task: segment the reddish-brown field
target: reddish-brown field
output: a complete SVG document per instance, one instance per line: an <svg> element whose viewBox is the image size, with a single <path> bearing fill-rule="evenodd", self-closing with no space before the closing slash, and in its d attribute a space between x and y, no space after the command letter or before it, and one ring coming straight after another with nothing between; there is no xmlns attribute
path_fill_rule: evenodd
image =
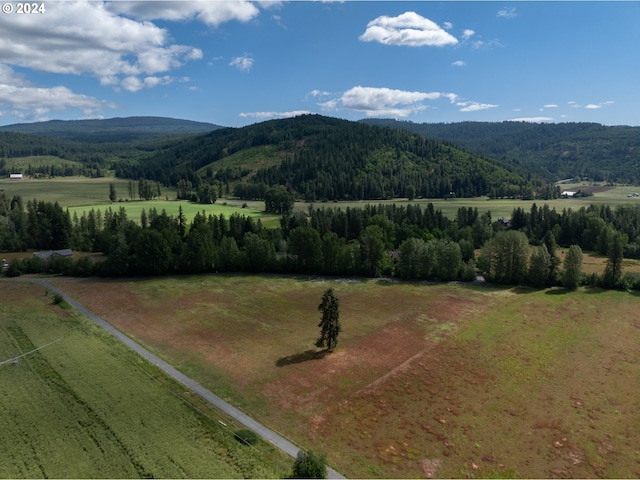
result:
<svg viewBox="0 0 640 480"><path fill-rule="evenodd" d="M637 315L638 296L621 292L512 289L377 281L303 279L260 276L207 276L123 281L56 279L56 283L84 304L256 418L288 436L302 446L327 453L330 463L349 477L409 478L464 477L526 477L533 478L640 477L640 320ZM318 334L318 304L323 291L332 286L341 302L342 331L336 351L326 355L312 346Z"/></svg>

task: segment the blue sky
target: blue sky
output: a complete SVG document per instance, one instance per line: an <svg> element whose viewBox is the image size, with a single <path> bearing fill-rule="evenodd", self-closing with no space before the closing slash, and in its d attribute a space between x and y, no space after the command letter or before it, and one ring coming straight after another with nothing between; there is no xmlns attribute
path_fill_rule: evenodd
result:
<svg viewBox="0 0 640 480"><path fill-rule="evenodd" d="M17 14L18 2L3 2L9 13L0 13L0 125L55 119L104 118L149 115L204 121L226 126L237 126L304 113L315 113L355 120L367 117L397 118L420 122L493 121L597 122L609 125L640 125L640 2L492 2L480 1L426 2L374 1L316 2L180 1L100 2L45 0L43 13Z"/></svg>

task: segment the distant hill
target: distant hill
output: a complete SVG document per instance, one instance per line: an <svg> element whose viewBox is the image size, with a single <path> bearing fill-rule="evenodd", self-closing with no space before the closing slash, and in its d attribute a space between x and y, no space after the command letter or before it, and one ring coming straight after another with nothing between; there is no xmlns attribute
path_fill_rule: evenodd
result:
<svg viewBox="0 0 640 480"><path fill-rule="evenodd" d="M519 194L525 188L542 189L542 182L528 181L508 168L480 155L466 152L440 141L392 128L386 128L317 115L305 115L298 117L268 121L240 128L225 128L182 141L150 156L142 162L120 162L116 171L117 176L135 179L144 177L176 186L181 180L190 182L194 187L205 182L229 189L242 198L261 198L266 188L273 185L284 185L299 198L311 201L322 200L373 199L412 196L431 198L447 196L469 197L501 192L505 195Z"/></svg>
<svg viewBox="0 0 640 480"><path fill-rule="evenodd" d="M148 136L198 134L212 131L223 127L214 124L161 117L127 117L123 118L80 120L54 120L43 122L29 123L0 126L0 132L19 132L33 135L54 137L77 141L96 143L111 142L124 142Z"/></svg>
<svg viewBox="0 0 640 480"><path fill-rule="evenodd" d="M495 158L524 175L533 174L541 175L548 181L556 181L568 178L583 177L597 181L607 181L640 184L640 127L618 126L605 126L595 123L564 123L490 122L430 123L417 123L385 119L367 119L361 121L367 124L402 129L428 137L448 141L465 149Z"/></svg>

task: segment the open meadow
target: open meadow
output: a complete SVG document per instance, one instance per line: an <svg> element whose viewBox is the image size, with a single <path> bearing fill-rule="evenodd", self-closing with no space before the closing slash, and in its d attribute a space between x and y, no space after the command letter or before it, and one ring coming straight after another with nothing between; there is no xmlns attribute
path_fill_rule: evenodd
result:
<svg viewBox="0 0 640 480"><path fill-rule="evenodd" d="M92 323L63 304L55 305L42 287L34 284L0 281L0 383L2 387L0 395L0 478L235 478L262 477L281 478L289 472L292 461L263 441L252 447L241 443L234 438L234 433L240 427L168 378ZM12 362L12 358L48 344L45 348ZM224 421L229 427L224 427L218 420Z"/></svg>
<svg viewBox="0 0 640 480"><path fill-rule="evenodd" d="M264 216L263 222L277 224L275 217L264 215L264 201L248 201L229 198L221 198L213 205L199 205L184 201L175 201L175 189L162 187L162 199L150 201L125 201L128 197L128 180L107 177L94 179L83 177L59 177L51 179L28 179L18 180L0 179L0 192L4 192L8 195L21 195L25 201L35 198L39 200L57 202L64 208L79 215L93 208L104 210L109 206L113 209L125 208L130 218L138 220L142 209L156 208L159 212L165 209L168 214L177 216L181 204L186 215L190 219L198 212L229 215L235 212L250 216ZM561 185L563 189L572 190L582 189L592 191L595 195L587 197L529 201L512 199L502 199L490 200L486 197L449 199L417 199L410 202L406 199L342 202L316 202L312 204L303 202L296 202L295 207L296 211L307 211L310 205L320 208L324 206L334 208L361 208L368 204L396 204L400 206L412 203L425 207L429 203L433 203L435 208L441 210L446 217L454 218L460 206L476 208L481 212L490 211L494 220L501 217L510 218L514 209L518 207L528 211L535 202L539 207L546 204L560 212L566 208L575 210L594 204L605 204L613 206L638 203L640 199L627 196L637 192L639 187L592 185L585 183ZM108 201L110 183L115 183L117 196L121 201L112 203ZM248 208L241 208L245 203Z"/></svg>
<svg viewBox="0 0 640 480"><path fill-rule="evenodd" d="M348 477L404 478L497 477L549 478L640 477L640 322L637 316L638 297L632 293L584 288L570 294L561 289L540 290L452 284L405 283L380 280L231 275L128 280L52 279L55 285L225 399L305 447L327 453L330 464ZM317 308L324 289L332 287L340 299L342 331L337 349L328 355L313 346L319 333Z"/></svg>
<svg viewBox="0 0 640 480"><path fill-rule="evenodd" d="M264 215L264 202L259 202L249 208L242 208L242 203L232 202L225 206L226 199L219 199L214 205L205 205L175 200L175 189L162 188L162 199L146 201L139 200L133 201L125 201L128 197L128 180L113 178L59 177L51 179L28 179L18 180L0 179L0 191L10 196L17 195L22 196L24 202L34 199L52 202L58 202L64 209L68 209L71 215L76 214L80 217L84 212L88 213L92 209L104 211L110 207L114 212L124 207L129 218L139 222L141 213L144 208L148 214L150 208L155 208L159 213L165 210L167 214L177 217L181 206L186 219L190 222L197 212L216 215L222 214L228 217L234 213L238 213L245 216L260 217L265 221L277 224L277 218L272 215ZM123 201L112 202L108 200L110 183L115 183L117 197Z"/></svg>

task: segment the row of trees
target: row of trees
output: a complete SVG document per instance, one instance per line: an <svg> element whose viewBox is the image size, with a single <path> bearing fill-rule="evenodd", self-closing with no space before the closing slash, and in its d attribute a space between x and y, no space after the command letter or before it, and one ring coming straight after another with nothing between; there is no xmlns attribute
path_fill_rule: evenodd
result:
<svg viewBox="0 0 640 480"><path fill-rule="evenodd" d="M20 197L9 198L3 194L0 198L0 249L5 250L74 248L83 251L104 252L108 260L96 267L96 273L107 275L154 275L219 271L275 272L333 275L395 276L408 279L475 280L477 270L490 281L505 284L528 284L538 287L563 284L568 287L584 281L608 287L622 286L622 259L628 249L635 251L628 235L615 229L614 224L632 227L640 214L640 209L623 208L611 210L597 208L559 214L545 206L539 209L534 205L530 212L517 214L524 218L519 227L492 220L490 213L480 214L476 208L460 208L454 220L446 218L430 204L425 208L418 205L368 205L364 208L310 208L308 212L282 215L279 228L264 228L260 222L236 213L230 216L197 214L190 223L181 212L175 217L155 210L143 211L138 222L128 218L125 209L92 210L80 216L63 211L59 205L33 200L24 205ZM575 225L594 217L597 212L608 218L597 237L607 238L606 253L611 260L602 278L583 278L580 262L572 260L595 233L592 228L584 227L580 242L562 243L562 238L573 238ZM562 262L558 254L559 245L570 248ZM536 234L544 224L549 225L539 239Z"/></svg>

